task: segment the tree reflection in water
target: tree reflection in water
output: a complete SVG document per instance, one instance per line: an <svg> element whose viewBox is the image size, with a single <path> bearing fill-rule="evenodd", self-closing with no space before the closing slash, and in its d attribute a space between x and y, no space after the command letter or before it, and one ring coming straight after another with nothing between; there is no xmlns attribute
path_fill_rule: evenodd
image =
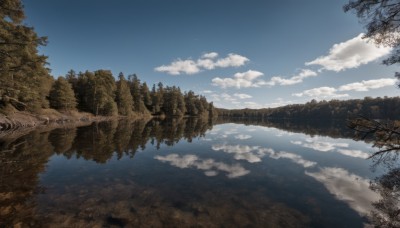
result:
<svg viewBox="0 0 400 228"><path fill-rule="evenodd" d="M46 165L52 155L56 154L72 161L81 158L97 164L109 164L111 160L121 160L127 157L133 158L137 151L144 150L148 147L160 148L164 145L172 146L183 140L190 142L204 136L207 130L211 129L214 123L204 119L175 119L168 121L152 120L148 122L140 121L100 122L87 127L58 129L48 132L35 131L16 139L0 138L0 227L25 226L45 226L49 224L92 226L112 225L123 226L127 224L157 226L168 224L172 226L200 224L205 226L232 225L274 226L299 227L310 225L310 219L299 211L276 202L266 196L267 189L262 188L252 191L235 192L229 185L223 185L216 182L211 186L204 186L202 181L205 176L194 177L187 174L186 185L182 187L179 179L186 176L170 177L168 181L162 179L166 176L156 176L157 172L147 168L148 176L154 179L143 184L135 179L135 174L125 173L127 178L105 177L103 182L89 182L85 186L80 185L87 182L72 182L62 190L62 194L40 186L40 175L45 172ZM385 161L393 161L388 172L371 183L371 189L380 194L383 198L374 204L375 208L370 217L375 226L399 227L399 169L396 165L397 157L389 157ZM241 121L241 123L280 128L286 131L300 132L310 135L321 135L336 138L351 138L352 134L338 127L344 125L335 123L331 126L321 126L311 123L271 122ZM216 160L210 164L211 170L204 170L206 176L215 176L215 172L224 172L224 176L233 177L231 166L225 166ZM270 157L283 156L307 167L311 167L315 164L289 153L283 154L264 152ZM177 152L155 156L164 163L172 163L174 158L186 158L181 154ZM200 154L187 167L203 167L204 159ZM212 147L218 151L235 151L223 144ZM41 207L43 195L50 202ZM246 161L256 161L254 157L248 157ZM211 191L212 186L218 187L215 191ZM181 173L190 173L189 168ZM233 122L219 120L218 123ZM383 159L376 163L382 164ZM58 211L53 208L63 208Z"/></svg>
<svg viewBox="0 0 400 228"><path fill-rule="evenodd" d="M225 123L234 122L249 125L254 125L272 127L296 133L302 133L313 136L315 135L328 136L332 138L349 138L357 140L363 140L373 144L373 146L379 149L370 157L364 157L373 161L372 170L383 169L387 172L376 178L370 182L370 189L374 191L380 195L380 199L373 203L374 210L369 213L369 217L370 223L376 227L400 227L400 162L399 158L400 136L400 124L398 121L383 123L364 118L359 118L349 122L349 128L344 127L347 125L342 121L296 120L266 120L243 118L220 118L216 123Z"/></svg>
<svg viewBox="0 0 400 228"><path fill-rule="evenodd" d="M43 227L43 219L39 214L35 196L47 190L40 186L39 174L44 172L49 158L54 154L62 155L69 159L74 158L82 158L100 163L105 163L110 160L115 152L119 160L125 155L134 156L137 150L144 150L148 141L159 148L161 144L173 145L183 139L190 141L194 138L203 136L207 130L212 128L212 123L203 119L179 119L181 120L163 121L152 120L148 122L142 121L131 122L127 120L95 123L91 126L76 128L61 128L50 131L36 130L18 138L4 137L0 138L0 227L24 226L35 227Z"/></svg>

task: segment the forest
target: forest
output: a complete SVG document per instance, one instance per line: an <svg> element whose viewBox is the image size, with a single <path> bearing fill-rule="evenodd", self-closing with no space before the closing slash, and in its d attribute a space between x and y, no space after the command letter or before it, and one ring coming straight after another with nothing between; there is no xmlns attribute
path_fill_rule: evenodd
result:
<svg viewBox="0 0 400 228"><path fill-rule="evenodd" d="M275 108L255 109L238 109L232 110L222 109L218 109L219 116L230 117L265 119L339 119L344 120L354 118L361 116L372 119L396 120L400 115L400 97L383 97L385 98L378 97L376 98L366 97L362 99L319 101L313 100L304 104L293 104Z"/></svg>
<svg viewBox="0 0 400 228"><path fill-rule="evenodd" d="M215 116L215 110L212 103L207 102L206 97L197 95L192 91L182 92L178 86L164 86L161 82L151 88L134 74L127 78L120 72L117 81L111 71L99 69L93 72L88 71L76 73L72 70L64 77L53 78L47 62L48 57L39 53L38 49L47 44L47 37L39 37L33 27L29 27L23 23L25 16L22 3L18 0L0 1L0 113L7 115L20 111L37 114L43 114L44 110L51 108L66 113L70 111L79 111L91 113L97 116L143 116L147 115L168 116L202 116L206 115Z"/></svg>
<svg viewBox="0 0 400 228"><path fill-rule="evenodd" d="M33 28L24 24L25 15L21 1L17 0L0 1L0 113L8 115L17 111L25 111L39 115L50 108L65 113L72 111L86 112L98 116L206 116L213 117L218 116L256 118L286 118L309 119L319 118L342 119L350 118L361 115L373 119L396 119L400 113L399 97L393 97L375 98L367 97L363 99L320 101L313 100L304 104L294 104L276 108L227 110L228 109L216 109L212 102L208 102L206 97L196 94L192 91L184 92L177 86L164 86L161 82L150 87L147 83L140 80L137 75L132 74L127 77L121 72L117 77L110 71L101 69L94 71L76 72L72 69L63 77L53 78L47 62L47 56L40 54L38 49L47 44L47 37L39 37Z"/></svg>

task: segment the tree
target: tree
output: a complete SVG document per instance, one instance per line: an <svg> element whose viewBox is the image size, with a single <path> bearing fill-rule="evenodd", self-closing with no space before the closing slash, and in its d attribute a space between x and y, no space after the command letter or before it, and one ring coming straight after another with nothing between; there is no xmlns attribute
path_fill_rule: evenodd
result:
<svg viewBox="0 0 400 228"><path fill-rule="evenodd" d="M190 91L184 95L185 102L186 106L187 114L191 116L196 116L198 114L198 110L196 106L196 102L197 98L193 91Z"/></svg>
<svg viewBox="0 0 400 228"><path fill-rule="evenodd" d="M156 86L154 83L150 94L152 102L152 108L150 110L153 115L159 114L161 109L162 99L162 98L159 92L157 91Z"/></svg>
<svg viewBox="0 0 400 228"><path fill-rule="evenodd" d="M93 82L94 86L93 90L92 90L94 98L93 101L92 110L95 115L108 115L106 116L116 115L118 112L117 106L115 102L115 95L116 87L115 80L110 70L98 70L94 72L95 77Z"/></svg>
<svg viewBox="0 0 400 228"><path fill-rule="evenodd" d="M45 68L47 56L38 54L38 47L47 44L47 37L39 37L31 26L30 28L22 23L25 17L22 4L20 0L4 0L0 2L0 94L2 103L9 101L14 101L18 104L21 104L26 109L36 111L41 108L48 106L46 98L51 87L52 79L49 75L49 69Z"/></svg>
<svg viewBox="0 0 400 228"><path fill-rule="evenodd" d="M179 87L177 89L177 105L178 115L185 115L185 114L187 110L186 111L186 106L185 102L184 97Z"/></svg>
<svg viewBox="0 0 400 228"><path fill-rule="evenodd" d="M392 47L395 49L390 57L384 60L383 63L387 65L391 65L400 62L400 2L397 0L350 0L343 8L345 12L351 11L355 12L358 17L365 26L367 30L363 38L370 38L380 45L384 45ZM396 77L400 77L400 73L396 73Z"/></svg>
<svg viewBox="0 0 400 228"><path fill-rule="evenodd" d="M73 110L75 109L77 104L74 92L71 86L65 78L61 77L59 77L54 83L49 95L50 107L59 110Z"/></svg>
<svg viewBox="0 0 400 228"><path fill-rule="evenodd" d="M132 114L133 103L133 99L130 92L129 86L122 72L119 75L119 80L117 83L116 96L116 100L118 108L118 112L120 115L129 116Z"/></svg>
<svg viewBox="0 0 400 228"><path fill-rule="evenodd" d="M144 105L145 105L148 110L151 110L152 102L152 101L149 89L146 82L144 82L141 86L140 92L142 96Z"/></svg>
<svg viewBox="0 0 400 228"><path fill-rule="evenodd" d="M129 81L130 90L133 100L133 109L135 112L144 113L146 112L146 109L140 92L140 88L141 86L140 81L135 73L134 75L129 75L128 79Z"/></svg>

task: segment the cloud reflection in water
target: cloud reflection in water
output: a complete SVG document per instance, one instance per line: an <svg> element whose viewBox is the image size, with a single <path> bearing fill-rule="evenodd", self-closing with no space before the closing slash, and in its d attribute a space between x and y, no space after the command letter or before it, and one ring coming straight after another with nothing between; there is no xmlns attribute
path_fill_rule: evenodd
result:
<svg viewBox="0 0 400 228"><path fill-rule="evenodd" d="M239 164L229 165L225 163L221 162L217 162L212 159L202 159L194 155L187 155L181 156L177 154L170 154L166 156L154 156L155 159L165 163L169 163L171 165L182 169L189 168L195 168L204 171L205 176L216 176L218 173L218 171L226 172L228 178L235 178L243 176L249 174L251 171L247 170Z"/></svg>
<svg viewBox="0 0 400 228"><path fill-rule="evenodd" d="M324 167L326 168L321 168L319 172L304 172L309 176L313 177L318 181L324 184L328 191L332 194L339 200L345 201L352 208L356 211L361 215L367 215L373 208L371 202L377 201L379 198L377 193L369 189L370 180L366 179L354 174L350 173L346 170L342 168L334 168Z"/></svg>
<svg viewBox="0 0 400 228"><path fill-rule="evenodd" d="M274 159L286 158L297 164L299 164L306 168L311 167L318 163L310 161L304 159L299 155L292 153L286 152L284 151L276 152L271 148L262 148L258 146L238 145L217 144L212 146L213 151L222 151L226 153L233 154L236 160L245 160L251 163L261 162L263 157L267 156Z"/></svg>

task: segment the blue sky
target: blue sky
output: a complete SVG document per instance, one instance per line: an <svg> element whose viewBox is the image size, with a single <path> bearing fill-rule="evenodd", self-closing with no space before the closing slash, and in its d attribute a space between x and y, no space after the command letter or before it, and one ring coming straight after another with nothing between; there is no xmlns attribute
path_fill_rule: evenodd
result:
<svg viewBox="0 0 400 228"><path fill-rule="evenodd" d="M41 52L49 56L49 61L53 76L65 75L70 68L76 71L110 69L116 76L120 71L127 75L136 73L140 79L151 85L160 81L164 84L180 86L182 90L191 90L204 95L218 107L231 108L250 108L273 107L294 103L304 103L312 99L322 100L362 98L366 96L397 96L400 91L396 88L394 76L397 66L386 67L380 63L392 50L388 47L378 47L360 36L365 30L353 13L343 13L342 6L348 1L342 0L283 0L279 1L253 0L120 0L113 1L97 0L68 1L64 0L23 0L27 17L26 23L34 27L39 34L49 38L48 46L41 48Z"/></svg>

